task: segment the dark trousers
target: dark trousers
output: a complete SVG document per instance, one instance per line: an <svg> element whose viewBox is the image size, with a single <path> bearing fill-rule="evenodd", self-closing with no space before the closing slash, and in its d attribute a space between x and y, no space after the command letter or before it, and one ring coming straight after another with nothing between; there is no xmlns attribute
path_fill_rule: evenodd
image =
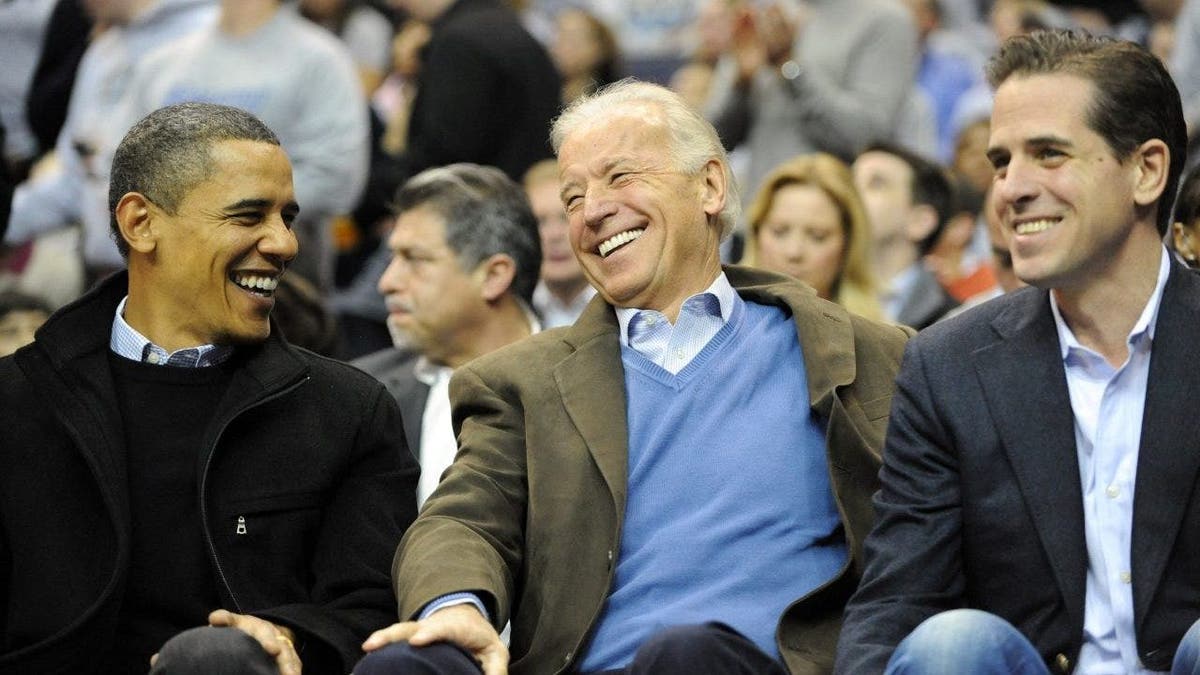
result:
<svg viewBox="0 0 1200 675"><path fill-rule="evenodd" d="M631 664L623 669L607 671L595 675L787 675L784 667L735 630L720 622L667 628L657 633L638 649ZM480 675L481 669L472 657L457 647L444 643L416 649L405 643L396 643L367 655L355 668L355 675Z"/></svg>
<svg viewBox="0 0 1200 675"><path fill-rule="evenodd" d="M278 675L278 670L274 660L253 637L236 628L204 626L183 631L165 643L160 651L155 665L149 675Z"/></svg>

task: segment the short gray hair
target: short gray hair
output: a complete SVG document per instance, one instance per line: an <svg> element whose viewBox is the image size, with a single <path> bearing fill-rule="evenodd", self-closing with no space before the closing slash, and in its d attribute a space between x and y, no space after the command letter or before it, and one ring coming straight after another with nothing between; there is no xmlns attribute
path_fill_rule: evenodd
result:
<svg viewBox="0 0 1200 675"><path fill-rule="evenodd" d="M112 235L123 257L128 257L129 247L121 235L114 211L124 195L133 192L140 193L160 208L174 215L185 195L211 175L212 167L211 147L221 141L246 140L281 145L278 137L260 120L244 110L225 105L192 102L163 107L149 114L131 127L115 150L110 177L108 202Z"/></svg>
<svg viewBox="0 0 1200 675"><path fill-rule="evenodd" d="M707 162L715 159L721 163L727 188L725 206L717 216L722 240L731 233L741 214L739 191L731 170L727 154L714 127L698 112L674 92L662 86L626 78L576 100L554 121L551 131L551 143L557 155L566 138L580 128L597 122L632 105L642 104L656 107L663 113L669 134L670 142L669 152L676 169L691 174L699 173Z"/></svg>
<svg viewBox="0 0 1200 675"><path fill-rule="evenodd" d="M393 207L397 214L423 207L431 209L443 218L447 246L455 252L464 271L470 271L487 258L500 252L514 259L516 268L511 291L529 305L539 277L542 255L536 220L522 187L498 168L467 163L459 163L426 170L413 177L398 190Z"/></svg>

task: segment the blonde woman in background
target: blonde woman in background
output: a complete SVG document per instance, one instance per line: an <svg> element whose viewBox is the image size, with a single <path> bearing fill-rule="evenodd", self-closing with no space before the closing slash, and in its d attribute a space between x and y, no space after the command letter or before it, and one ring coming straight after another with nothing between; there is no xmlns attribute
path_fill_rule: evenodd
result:
<svg viewBox="0 0 1200 675"><path fill-rule="evenodd" d="M765 179L747 212L749 225L743 263L798 278L816 289L820 297L836 302L855 313L878 320L882 315L875 284L868 262L869 233L867 216L847 165L832 155L816 153L798 156L775 168Z"/></svg>

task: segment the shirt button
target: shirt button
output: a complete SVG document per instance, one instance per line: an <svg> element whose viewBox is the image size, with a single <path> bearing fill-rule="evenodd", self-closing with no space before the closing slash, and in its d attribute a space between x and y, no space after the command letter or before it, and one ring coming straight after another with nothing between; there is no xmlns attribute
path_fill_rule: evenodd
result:
<svg viewBox="0 0 1200 675"><path fill-rule="evenodd" d="M1118 497L1120 493L1119 487L1115 485L1111 485L1106 489L1106 493L1108 497L1114 499Z"/></svg>
<svg viewBox="0 0 1200 675"><path fill-rule="evenodd" d="M1127 584L1131 583L1131 573L1127 571L1122 571L1119 576L1121 582Z"/></svg>
<svg viewBox="0 0 1200 675"><path fill-rule="evenodd" d="M1059 668L1064 672L1069 671L1070 662L1069 661L1065 654L1060 653L1056 657L1056 663Z"/></svg>
<svg viewBox="0 0 1200 675"><path fill-rule="evenodd" d="M645 320L646 326L652 326L656 325L657 321L656 317L650 314Z"/></svg>
<svg viewBox="0 0 1200 675"><path fill-rule="evenodd" d="M685 355L684 349L680 348L674 349L674 354L676 359L683 359Z"/></svg>
<svg viewBox="0 0 1200 675"><path fill-rule="evenodd" d="M156 365L160 363L160 358L159 353L151 351L147 356L147 360L150 364L154 364Z"/></svg>

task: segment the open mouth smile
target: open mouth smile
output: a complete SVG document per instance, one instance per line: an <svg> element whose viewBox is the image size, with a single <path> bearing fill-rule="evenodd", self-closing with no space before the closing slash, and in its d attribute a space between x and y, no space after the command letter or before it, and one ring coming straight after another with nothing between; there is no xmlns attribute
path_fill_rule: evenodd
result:
<svg viewBox="0 0 1200 675"><path fill-rule="evenodd" d="M637 228L616 234L600 243L597 250L601 258L606 257L616 250L640 237L645 232L645 228Z"/></svg>
<svg viewBox="0 0 1200 675"><path fill-rule="evenodd" d="M279 274L269 274L246 272L232 272L229 277L234 284L250 293L267 298L272 297L279 284Z"/></svg>

